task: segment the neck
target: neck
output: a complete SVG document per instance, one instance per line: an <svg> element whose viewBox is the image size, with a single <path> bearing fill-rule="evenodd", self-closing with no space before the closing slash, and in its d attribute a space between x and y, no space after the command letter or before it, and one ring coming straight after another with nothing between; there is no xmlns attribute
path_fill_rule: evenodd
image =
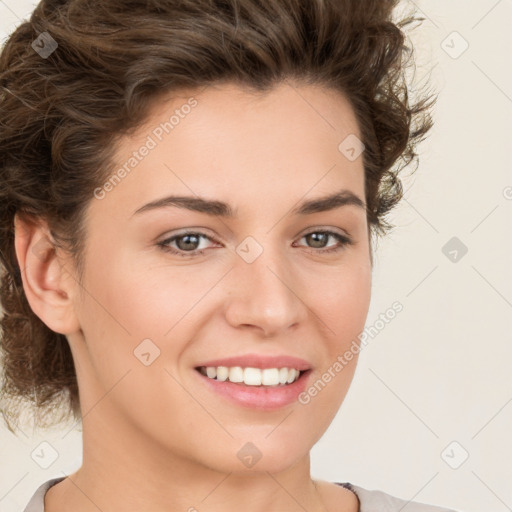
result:
<svg viewBox="0 0 512 512"><path fill-rule="evenodd" d="M290 467L273 472L267 469L257 470L258 463L250 470L239 463L237 470L223 471L168 451L161 445L146 440L139 430L127 426L119 427L114 418L99 423L99 416L94 413L94 421L84 418L83 431L83 463L80 469L48 491L45 498L45 512L59 512L69 510L76 512L97 512L101 510L131 512L146 510L157 512L181 511L196 512L205 508L210 512L227 512L243 510L247 512L267 512L274 509L283 512L326 512L321 496L310 476L310 461L309 453Z"/></svg>

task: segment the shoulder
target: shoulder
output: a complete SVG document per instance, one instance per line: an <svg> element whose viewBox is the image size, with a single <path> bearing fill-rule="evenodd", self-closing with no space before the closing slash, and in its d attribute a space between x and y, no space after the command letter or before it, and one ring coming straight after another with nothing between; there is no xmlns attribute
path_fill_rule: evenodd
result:
<svg viewBox="0 0 512 512"><path fill-rule="evenodd" d="M337 485L347 488L354 492L358 498L360 503L360 508L359 512L398 512L403 510L409 512L457 512L455 510L399 498L379 490L369 490L353 484L347 483L337 483Z"/></svg>
<svg viewBox="0 0 512 512"><path fill-rule="evenodd" d="M30 499L25 508L22 512L44 512L44 497L47 491L51 486L56 484L64 479L66 477L57 477L49 480L40 485Z"/></svg>
<svg viewBox="0 0 512 512"><path fill-rule="evenodd" d="M402 499L379 490L369 490L350 483L336 483L335 484L350 490L357 496L360 506L359 512L399 512L407 506L407 512L457 512L455 510ZM48 480L39 486L31 498L23 512L44 512L44 497L48 489L61 481L66 477L59 477Z"/></svg>

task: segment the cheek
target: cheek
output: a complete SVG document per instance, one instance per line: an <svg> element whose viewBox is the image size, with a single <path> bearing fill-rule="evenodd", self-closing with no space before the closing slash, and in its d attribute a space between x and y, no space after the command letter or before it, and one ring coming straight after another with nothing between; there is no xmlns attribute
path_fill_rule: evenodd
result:
<svg viewBox="0 0 512 512"><path fill-rule="evenodd" d="M363 265L340 265L335 271L331 270L322 274L315 274L314 284L309 287L308 297L311 305L324 325L326 338L332 341L331 347L341 348L359 334L363 330L369 308L371 293L371 265Z"/></svg>
<svg viewBox="0 0 512 512"><path fill-rule="evenodd" d="M328 419L336 413L350 386L356 368L358 357L359 336L364 329L369 308L371 293L371 265L354 260L354 263L348 262L337 267L335 272L331 271L321 275L317 274L314 287L310 287L309 299L318 321L318 328L322 330L324 336L322 365L318 370L312 380L313 387L309 388L311 401L314 402L313 407L319 407L326 412L324 428L328 423Z"/></svg>
<svg viewBox="0 0 512 512"><path fill-rule="evenodd" d="M118 414L143 428L148 428L147 422L156 415L162 415L162 439L172 433L177 436L189 428L187 417L179 413L198 406L175 380L175 367L186 346L187 335L183 332L187 312L197 300L197 293L187 287L186 283L175 280L162 281L162 276L169 276L172 272L149 270L143 265L135 266L119 257L113 259L117 263L106 267L99 256L90 260L84 285L87 292L79 313L87 348L82 354L87 360L83 366L86 382L88 409L99 401L98 410L103 409L108 414ZM162 413L162 401L165 397L166 413ZM186 276L183 268L174 275ZM204 279L201 284L204 293L205 284Z"/></svg>
<svg viewBox="0 0 512 512"><path fill-rule="evenodd" d="M96 251L94 257L90 257L84 282L84 302L80 304L78 314L87 345L89 359L99 381L108 389L112 384L113 379L118 378L130 369L137 369L144 365L137 357L138 346L148 349L154 359L163 349L163 342L166 334L184 313L183 296L188 291L176 283L174 293L172 284L148 280L149 273L141 265L137 266L114 251L108 252L106 247L104 252ZM179 351L180 347L176 345L173 350ZM105 261L113 262L106 266Z"/></svg>
<svg viewBox="0 0 512 512"><path fill-rule="evenodd" d="M206 287L204 279L191 278L191 274L182 267L172 271L163 264L160 269L148 263L140 256L138 260L113 254L107 258L115 263L105 266L98 258L90 263L85 286L88 290L83 318L98 335L100 327L103 335L112 335L118 338L124 338L126 343L132 346L146 338L162 339L199 299Z"/></svg>
<svg viewBox="0 0 512 512"><path fill-rule="evenodd" d="M128 411L134 401L141 400L148 409L159 410L160 406L150 398L156 388L171 396L181 391L166 371L176 376L189 342L203 320L208 317L203 308L210 303L201 300L207 291L218 282L226 269L206 269L206 267L177 265L173 267L163 259L157 261L113 251L107 255L96 252L99 256L90 259L84 286L87 290L85 303L81 306L80 320L87 344L87 357L90 361L90 371L103 389L108 391L127 371L131 371L120 388L134 387L120 398L130 397L130 403L124 403ZM116 262L105 266L103 260ZM179 403L180 399L171 399L171 403Z"/></svg>
<svg viewBox="0 0 512 512"><path fill-rule="evenodd" d="M308 387L299 401L308 413L316 417L315 432L315 441L319 439L332 421L347 394L355 373L359 351L359 336L364 328L369 307L371 292L371 267L367 265L341 266L335 274L331 272L329 278L315 279L315 293L310 293L308 297L315 306L314 311L318 319L317 325L324 335L322 347L324 351L321 365L313 375Z"/></svg>

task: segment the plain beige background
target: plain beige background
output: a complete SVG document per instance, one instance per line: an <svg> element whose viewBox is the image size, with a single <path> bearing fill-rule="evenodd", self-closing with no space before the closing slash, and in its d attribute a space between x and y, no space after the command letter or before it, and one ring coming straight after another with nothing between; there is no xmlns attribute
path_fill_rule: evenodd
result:
<svg viewBox="0 0 512 512"><path fill-rule="evenodd" d="M422 26L410 34L417 50L417 82L427 78L440 93L435 113L435 126L427 142L421 145L421 165L413 177L404 181L406 197L391 218L398 226L378 247L373 282L373 295L366 328L374 327L361 354L353 385L332 426L312 451L312 476L332 481L348 481L369 489L379 489L405 499L441 505L466 512L512 510L512 383L510 368L512 357L512 140L512 69L510 64L512 7L511 0L436 0L412 2L404 0L403 8L417 6L426 19ZM39 484L53 477L71 473L81 464L81 434L69 425L42 434L26 430L16 437L0 425L0 511L20 512ZM0 39L4 39L32 10L32 2L21 0L0 0ZM45 470L30 455L42 442L50 464ZM387 325L377 321L398 300L404 307Z"/></svg>

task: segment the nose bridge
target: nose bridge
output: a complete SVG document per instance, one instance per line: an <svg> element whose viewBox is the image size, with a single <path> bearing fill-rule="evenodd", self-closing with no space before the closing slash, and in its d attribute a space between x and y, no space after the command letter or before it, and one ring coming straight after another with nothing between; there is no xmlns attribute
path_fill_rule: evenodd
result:
<svg viewBox="0 0 512 512"><path fill-rule="evenodd" d="M268 236L264 242L259 242L252 237L248 237L236 248L237 256L233 276L234 284L227 310L227 318L234 326L243 324L256 326L263 330L268 335L289 327L301 321L305 315L305 307L300 297L299 284L294 277L293 269L287 260L287 255L278 246L272 246L272 237Z"/></svg>

